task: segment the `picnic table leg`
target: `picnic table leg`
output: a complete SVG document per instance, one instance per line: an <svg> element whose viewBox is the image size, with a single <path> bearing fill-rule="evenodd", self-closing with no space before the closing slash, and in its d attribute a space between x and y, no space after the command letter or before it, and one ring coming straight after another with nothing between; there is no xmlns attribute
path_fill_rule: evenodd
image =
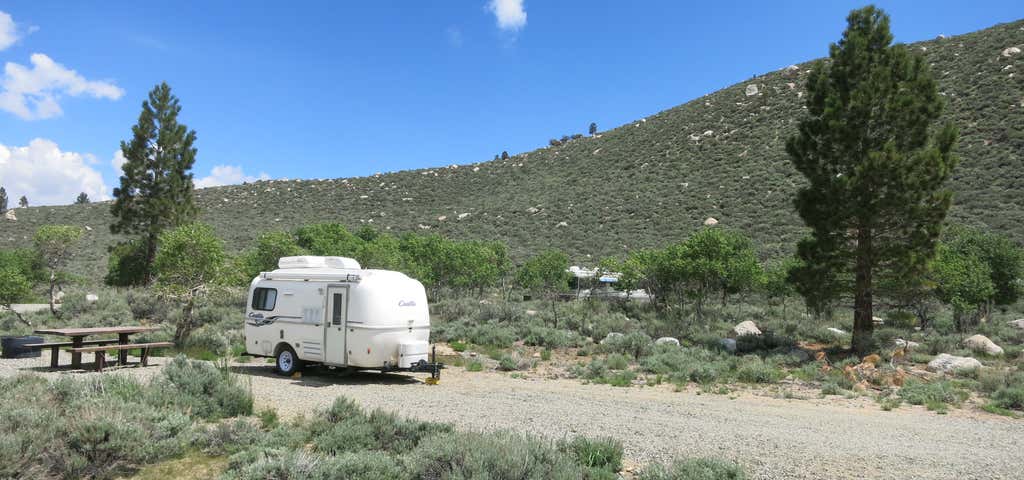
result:
<svg viewBox="0 0 1024 480"><path fill-rule="evenodd" d="M51 368L56 368L58 367L59 351L59 347L51 347Z"/></svg>
<svg viewBox="0 0 1024 480"><path fill-rule="evenodd" d="M142 348L141 351L141 364L143 367L148 366L148 357L149 349L147 348Z"/></svg>
<svg viewBox="0 0 1024 480"><path fill-rule="evenodd" d="M104 366L106 354L105 351L96 351L95 354L96 371L101 373Z"/></svg>
<svg viewBox="0 0 1024 480"><path fill-rule="evenodd" d="M72 351L72 359L71 366L76 369L81 367L81 353L79 352ZM83 341L84 337L80 336L72 337L72 348L81 348L83 345Z"/></svg>
<svg viewBox="0 0 1024 480"><path fill-rule="evenodd" d="M118 357L118 365L124 365L127 363L128 351L126 350L119 350ZM118 341L119 345L129 344L129 334L125 333L118 333Z"/></svg>

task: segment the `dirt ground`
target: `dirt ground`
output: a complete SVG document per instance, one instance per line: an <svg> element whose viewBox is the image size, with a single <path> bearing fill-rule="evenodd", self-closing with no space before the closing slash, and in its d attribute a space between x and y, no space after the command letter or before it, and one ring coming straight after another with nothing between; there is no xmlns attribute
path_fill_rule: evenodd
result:
<svg viewBox="0 0 1024 480"><path fill-rule="evenodd" d="M424 384L425 375L357 373L348 375L323 368L308 369L299 379L276 376L271 365L261 360L235 364L234 369L251 386L258 408L275 407L283 418L312 414L340 396L350 397L369 409L380 408L423 420L450 422L463 429L482 430L510 429L555 439L577 435L615 437L624 443L628 469L635 470L649 463L684 457L711 457L739 462L755 479L837 479L848 478L909 479L1021 479L1020 443L1024 436L1024 422L971 409L952 409L948 415L937 415L920 407L904 406L888 413L868 398L816 397L797 389L786 396L771 390L734 390L726 394L705 393L696 387L677 391L671 385L620 387L584 384L574 379L547 378L543 375L520 376L496 372L468 372L462 367L447 368L439 385ZM86 372L50 371L46 366L49 358L1 361L0 376L30 370L47 376L95 374ZM119 367L102 374L124 374L147 378L158 372L159 366L149 368Z"/></svg>

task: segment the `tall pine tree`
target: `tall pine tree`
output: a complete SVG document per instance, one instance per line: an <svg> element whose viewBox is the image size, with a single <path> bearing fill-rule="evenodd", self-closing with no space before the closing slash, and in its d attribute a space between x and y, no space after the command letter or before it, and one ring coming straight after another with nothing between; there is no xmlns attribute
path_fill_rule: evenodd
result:
<svg viewBox="0 0 1024 480"><path fill-rule="evenodd" d="M7 212L8 203L8 199L6 191L4 187L0 186L0 214Z"/></svg>
<svg viewBox="0 0 1024 480"><path fill-rule="evenodd" d="M137 235L143 252L145 269L137 283L149 283L153 276L152 268L159 236L164 230L193 221L199 212L194 200L191 170L197 151L193 146L197 134L176 120L181 109L178 98L171 93L171 88L164 82L152 89L143 105L137 124L132 127L133 137L129 142L121 141L121 150L126 160L120 180L120 187L114 189L114 200L111 210L116 220L111 226L111 232L118 234Z"/></svg>
<svg viewBox="0 0 1024 480"><path fill-rule="evenodd" d="M804 264L793 273L799 289L812 304L820 304L823 296L853 299L854 311L853 349L864 354L872 348L874 298L887 295L882 287L898 289L920 277L928 260L933 257L940 230L953 195L942 187L958 161L952 151L958 135L954 125L935 126L943 107L935 81L923 57L910 52L904 45L892 45L888 14L872 6L851 12L841 41L830 46L830 58L816 64L808 78L807 118L801 121L798 134L787 141L787 151L796 169L806 177L807 185L799 190L794 203L802 219L812 229L811 236L800 242L797 252Z"/></svg>
<svg viewBox="0 0 1024 480"><path fill-rule="evenodd" d="M90 200L88 196L85 192L81 192L77 197L74 203L77 204L89 204Z"/></svg>

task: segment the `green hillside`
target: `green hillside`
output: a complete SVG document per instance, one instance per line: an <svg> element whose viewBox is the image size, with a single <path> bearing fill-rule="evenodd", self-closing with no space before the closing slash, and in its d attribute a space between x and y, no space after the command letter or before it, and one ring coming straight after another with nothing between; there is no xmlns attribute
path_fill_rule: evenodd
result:
<svg viewBox="0 0 1024 480"><path fill-rule="evenodd" d="M348 179L256 182L252 184L205 189L197 193L203 221L213 224L232 249L242 249L260 232L332 220L357 227L367 224L394 232L429 231L459 238L504 239L516 257L547 247L563 248L580 263L595 263L597 257L679 240L712 216L726 227L742 230L757 241L765 257L789 252L804 230L791 205L792 193L802 180L790 164L783 147L802 113L803 84L810 64L802 64L741 82L682 105L599 134L513 156L509 159ZM1024 243L1024 54L1003 54L1008 47L1024 47L1024 19L969 34L913 44L912 48L926 55L948 103L946 116L960 127L960 164L951 187L956 191L952 220L1001 231ZM106 247L116 240L109 232L109 203L17 209L17 221L0 220L0 248L26 245L39 225L61 223L90 226L74 269L89 276L106 272ZM589 119L580 119L581 131Z"/></svg>

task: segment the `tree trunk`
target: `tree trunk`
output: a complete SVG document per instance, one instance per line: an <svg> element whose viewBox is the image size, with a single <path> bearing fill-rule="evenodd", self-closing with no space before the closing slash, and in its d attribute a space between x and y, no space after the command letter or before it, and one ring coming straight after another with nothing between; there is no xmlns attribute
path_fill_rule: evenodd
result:
<svg viewBox="0 0 1024 480"><path fill-rule="evenodd" d="M153 266L155 259L157 243L155 235L151 234L146 237L146 256L144 278L145 285L147 286L151 285L154 277L153 272Z"/></svg>
<svg viewBox="0 0 1024 480"><path fill-rule="evenodd" d="M56 308L56 304L54 296L55 292L56 278L55 271L51 270L49 280L49 304L51 313L54 317L58 316Z"/></svg>
<svg viewBox="0 0 1024 480"><path fill-rule="evenodd" d="M856 254L854 311L854 324L852 336L852 347L855 353L862 356L868 354L872 350L873 338L873 283L872 273L873 268L871 231L863 228L858 231L858 244Z"/></svg>
<svg viewBox="0 0 1024 480"><path fill-rule="evenodd" d="M191 332L194 315L194 300L189 297L183 310L183 317L176 327L174 338L175 343L180 349L183 345L183 342L187 339Z"/></svg>

